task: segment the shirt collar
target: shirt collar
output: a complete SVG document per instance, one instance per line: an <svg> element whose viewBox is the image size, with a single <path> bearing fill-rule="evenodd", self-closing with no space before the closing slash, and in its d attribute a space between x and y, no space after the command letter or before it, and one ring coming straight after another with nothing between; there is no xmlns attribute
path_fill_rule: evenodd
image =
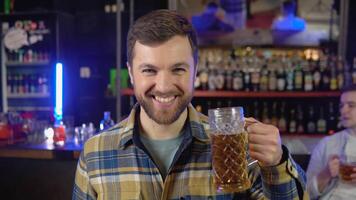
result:
<svg viewBox="0 0 356 200"><path fill-rule="evenodd" d="M191 132L191 136L196 139L202 142L206 143L210 142L210 140L208 134L205 130L209 130L209 125L207 116L204 115L196 111L193 106L190 103L188 106L188 115L189 125ZM126 119L120 122L119 127L122 131L119 132L121 132L121 136L119 144L119 148L124 148L128 145L133 143L133 137L135 126L136 118L137 116L137 120L139 120L138 116L140 108L140 106L137 102Z"/></svg>

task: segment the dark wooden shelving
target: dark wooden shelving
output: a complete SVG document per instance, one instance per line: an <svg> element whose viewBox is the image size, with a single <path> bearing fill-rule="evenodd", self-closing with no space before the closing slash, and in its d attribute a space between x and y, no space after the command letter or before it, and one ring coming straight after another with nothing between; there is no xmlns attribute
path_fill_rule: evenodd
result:
<svg viewBox="0 0 356 200"><path fill-rule="evenodd" d="M337 91L327 91L305 92L301 91L283 92L268 91L262 92L258 92L230 91L207 91L197 90L193 93L195 97L228 97L235 98L233 97L246 98L277 98L275 97L284 98L310 98L331 97L339 97L341 92ZM134 95L133 89L122 89L121 91L121 95L126 96Z"/></svg>

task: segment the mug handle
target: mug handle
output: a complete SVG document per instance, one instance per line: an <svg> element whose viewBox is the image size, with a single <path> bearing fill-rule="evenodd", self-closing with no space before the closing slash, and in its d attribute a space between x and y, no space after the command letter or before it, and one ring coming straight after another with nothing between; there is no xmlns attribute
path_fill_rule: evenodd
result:
<svg viewBox="0 0 356 200"><path fill-rule="evenodd" d="M247 127L255 123L258 123L259 121L253 118L249 118L251 117L247 118L244 118L244 129L248 134L247 130ZM252 159L252 161L247 165L248 167L258 162L258 160Z"/></svg>

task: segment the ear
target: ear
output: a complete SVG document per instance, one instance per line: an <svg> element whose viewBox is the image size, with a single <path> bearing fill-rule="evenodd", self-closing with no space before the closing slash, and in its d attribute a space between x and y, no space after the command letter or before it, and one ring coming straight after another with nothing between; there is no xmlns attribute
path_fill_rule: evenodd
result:
<svg viewBox="0 0 356 200"><path fill-rule="evenodd" d="M129 63L127 61L126 64L128 69L130 80L131 85L134 86L134 85L133 82L134 84L133 79L133 71L131 70L133 70Z"/></svg>

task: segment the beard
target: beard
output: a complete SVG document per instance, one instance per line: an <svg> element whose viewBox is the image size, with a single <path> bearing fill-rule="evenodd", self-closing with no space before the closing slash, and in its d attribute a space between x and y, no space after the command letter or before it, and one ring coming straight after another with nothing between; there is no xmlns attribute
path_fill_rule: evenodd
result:
<svg viewBox="0 0 356 200"><path fill-rule="evenodd" d="M180 90L178 95L175 95L175 100L173 109L163 109L159 110L155 109L153 96L161 96L158 94L162 94L163 93L151 91L153 92L147 92L146 94L142 95L136 94L137 101L147 114L149 118L156 122L158 124L167 125L171 124L176 121L187 107L191 101L193 97L193 93L189 93L183 94L185 93L181 90Z"/></svg>

